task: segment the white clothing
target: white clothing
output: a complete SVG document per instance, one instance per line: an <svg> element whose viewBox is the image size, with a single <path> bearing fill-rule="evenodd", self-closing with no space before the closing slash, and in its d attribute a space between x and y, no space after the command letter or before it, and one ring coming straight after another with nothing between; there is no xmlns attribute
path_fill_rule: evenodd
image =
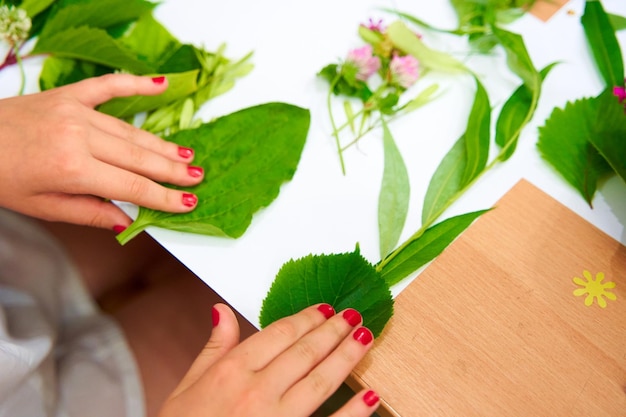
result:
<svg viewBox="0 0 626 417"><path fill-rule="evenodd" d="M15 213L0 208L0 417L141 417L145 415L142 389L138 369L121 330L113 320L101 313L86 291L76 269L58 244L35 223Z"/></svg>

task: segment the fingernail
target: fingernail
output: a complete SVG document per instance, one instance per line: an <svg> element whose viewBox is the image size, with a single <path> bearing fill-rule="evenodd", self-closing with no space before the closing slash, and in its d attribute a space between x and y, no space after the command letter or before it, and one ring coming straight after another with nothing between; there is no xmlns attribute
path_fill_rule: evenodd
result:
<svg viewBox="0 0 626 417"><path fill-rule="evenodd" d="M353 327L357 325L361 322L362 318L359 312L353 309L348 309L343 312L343 318Z"/></svg>
<svg viewBox="0 0 626 417"><path fill-rule="evenodd" d="M327 304L320 304L317 309L328 319L334 315L335 313L334 309L331 305Z"/></svg>
<svg viewBox="0 0 626 417"><path fill-rule="evenodd" d="M214 306L212 309L212 323L213 327L216 327L219 323L220 318L219 313L219 312Z"/></svg>
<svg viewBox="0 0 626 417"><path fill-rule="evenodd" d="M185 147L179 146L178 148L178 152L179 156L180 156L187 159L192 157L194 153L193 149Z"/></svg>
<svg viewBox="0 0 626 417"><path fill-rule="evenodd" d="M197 196L193 194L189 193L183 193L182 198L182 202L184 206L189 207L193 207L197 204L198 200Z"/></svg>
<svg viewBox="0 0 626 417"><path fill-rule="evenodd" d="M360 328L356 330L353 334L353 338L357 341L364 345L368 345L373 339L373 335L370 330L365 327L360 327Z"/></svg>
<svg viewBox="0 0 626 417"><path fill-rule="evenodd" d="M203 174L203 168L194 166L190 166L186 169L188 169L188 173L191 177L198 178L202 176Z"/></svg>
<svg viewBox="0 0 626 417"><path fill-rule="evenodd" d="M152 82L155 84L159 84L159 85L164 83L165 81L165 76L157 76L159 77L154 77L152 78Z"/></svg>
<svg viewBox="0 0 626 417"><path fill-rule="evenodd" d="M117 234L119 234L123 232L128 227L121 225L117 225L113 226L113 231Z"/></svg>
<svg viewBox="0 0 626 417"><path fill-rule="evenodd" d="M369 407L371 407L375 405L379 402L380 398L373 390L368 390L363 396L363 400L365 404Z"/></svg>

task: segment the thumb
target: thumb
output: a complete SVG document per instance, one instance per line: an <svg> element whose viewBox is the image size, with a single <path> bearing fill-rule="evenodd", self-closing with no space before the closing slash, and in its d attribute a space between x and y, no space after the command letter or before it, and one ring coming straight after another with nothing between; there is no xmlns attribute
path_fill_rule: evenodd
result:
<svg viewBox="0 0 626 417"><path fill-rule="evenodd" d="M172 394L173 397L184 391L192 385L215 363L239 343L240 334L238 322L234 313L226 304L216 304L213 308L212 312L213 316L213 329L209 340L181 382Z"/></svg>

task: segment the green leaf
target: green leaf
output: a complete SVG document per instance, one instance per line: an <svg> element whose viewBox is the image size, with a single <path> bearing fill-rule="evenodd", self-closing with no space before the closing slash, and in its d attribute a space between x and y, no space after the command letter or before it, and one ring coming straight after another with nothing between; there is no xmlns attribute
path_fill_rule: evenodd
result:
<svg viewBox="0 0 626 417"><path fill-rule="evenodd" d="M500 161L505 161L512 156L516 148L519 137L523 128L532 118L536 108L536 104L539 98L541 88L535 89L530 88L525 84L521 84L505 103L502 108L496 124L495 133L495 141L497 145L501 147L503 151L500 155ZM557 63L552 63L544 68L540 73L541 80L543 81L550 71Z"/></svg>
<svg viewBox="0 0 626 417"><path fill-rule="evenodd" d="M598 107L599 102L597 98L585 98L572 103L568 102L564 109L555 108L543 126L539 128L539 138L537 146L542 157L556 169L583 197L591 207L598 180L611 171L611 168L595 147L589 141L592 136L604 129L599 124L605 123L604 114L605 110Z"/></svg>
<svg viewBox="0 0 626 417"><path fill-rule="evenodd" d="M117 237L122 245L150 225L186 232L237 238L243 234L249 225L253 215L257 210L270 204L278 195L282 183L291 179L295 172L308 132L310 121L310 111L284 103L269 103L242 110L219 118L196 129L179 131L167 139L180 145L193 148L196 153L194 163L205 168L205 177L199 186L184 189L197 194L199 201L198 206L191 213L175 214L141 208L138 217L132 225Z"/></svg>
<svg viewBox="0 0 626 417"><path fill-rule="evenodd" d="M465 140L465 135L462 135L455 143L442 160L431 178L424 200L422 212L422 225L431 225L456 198L466 184L463 181L463 173L465 172L467 163L467 154Z"/></svg>
<svg viewBox="0 0 626 417"><path fill-rule="evenodd" d="M488 210L483 210L461 215L450 218L429 228L418 238L411 241L399 251L395 257L390 261L380 270L382 277L390 287L398 283L412 273L416 271L424 265L432 260L437 256L451 243L477 218Z"/></svg>
<svg viewBox="0 0 626 417"><path fill-rule="evenodd" d="M127 97L123 97L115 98L99 106L98 110L104 113L120 118L124 118L138 113L155 109L181 98L185 98L197 90L197 81L198 70L181 73L165 74L168 80L169 85L166 91L162 94L154 96L143 96L139 95Z"/></svg>
<svg viewBox="0 0 626 417"><path fill-rule="evenodd" d="M150 63L154 68L158 68L159 72L163 72L160 68L168 62L171 57L178 54L182 44L160 23L150 14L144 14L133 24L131 29L125 33L125 35L119 39L119 42L135 53L140 60ZM186 68L181 71L167 71L170 72L179 72L200 69L196 60L194 68Z"/></svg>
<svg viewBox="0 0 626 417"><path fill-rule="evenodd" d="M587 0L581 22L583 26L588 43L591 48L596 64L607 86L624 86L624 67L621 49L614 30L601 2L596 0Z"/></svg>
<svg viewBox="0 0 626 417"><path fill-rule="evenodd" d="M489 156L490 134L490 121L491 111L488 94L476 76L475 79L477 88L473 105L469 115L465 137L466 153L467 161L462 181L464 185L469 183L480 174L485 167Z"/></svg>
<svg viewBox="0 0 626 417"><path fill-rule="evenodd" d="M329 303L338 312L348 308L353 308L360 312L363 318L363 325L369 328L376 338L380 334L393 313L393 300L388 286L371 264L365 260L358 251L350 253L325 255L311 255L295 260L290 260L282 266L263 302L259 319L262 328L281 318L294 314L309 306L319 303Z"/></svg>
<svg viewBox="0 0 626 417"><path fill-rule="evenodd" d="M384 169L378 204L378 218L380 249L381 260L388 255L397 245L405 223L408 211L410 192L410 187L408 173L403 158L385 121L381 118L383 133L384 157Z"/></svg>
<svg viewBox="0 0 626 417"><path fill-rule="evenodd" d="M607 14L612 26L616 32L617 31L618 31L626 29L626 17L618 15L612 14Z"/></svg>
<svg viewBox="0 0 626 417"><path fill-rule="evenodd" d="M67 58L59 58L51 56L45 59L42 68L39 80L40 89L43 91L80 81L84 79L102 75L112 72L110 68L84 61Z"/></svg>
<svg viewBox="0 0 626 417"><path fill-rule="evenodd" d="M117 69L123 69L133 73L142 74L155 73L154 69L148 64L139 60L126 48L109 36L104 30L84 26L65 30L40 39L31 54L53 54L59 57L80 59Z"/></svg>
<svg viewBox="0 0 626 417"><path fill-rule="evenodd" d="M619 104L617 99L613 94L612 89L608 88L598 98L598 113L596 117L596 123L593 134L589 136L589 140L609 164L616 173L626 182L626 117L623 106Z"/></svg>
<svg viewBox="0 0 626 417"><path fill-rule="evenodd" d="M451 73L463 73L469 70L459 61L449 55L427 47L416 34L400 21L396 21L387 28L387 34L395 47L414 57L419 61L421 66L435 70Z"/></svg>
<svg viewBox="0 0 626 417"><path fill-rule="evenodd" d="M73 27L86 26L104 29L116 25L138 19L141 16L152 11L156 4L141 0L89 0L67 5L57 10L47 21L40 36L42 38L56 35L57 33Z"/></svg>
<svg viewBox="0 0 626 417"><path fill-rule="evenodd" d="M510 69L522 79L527 88L533 92L539 89L540 81L540 77L529 55L524 43L523 38L519 35L493 26L493 32L496 37L505 50L507 57L507 63Z"/></svg>
<svg viewBox="0 0 626 417"><path fill-rule="evenodd" d="M419 93L416 97L408 102L399 109L407 113L415 110L421 107L430 102L434 99L433 95L439 88L438 84L432 84Z"/></svg>
<svg viewBox="0 0 626 417"><path fill-rule="evenodd" d="M55 0L24 0L19 7L26 11L28 15L31 19L51 6Z"/></svg>

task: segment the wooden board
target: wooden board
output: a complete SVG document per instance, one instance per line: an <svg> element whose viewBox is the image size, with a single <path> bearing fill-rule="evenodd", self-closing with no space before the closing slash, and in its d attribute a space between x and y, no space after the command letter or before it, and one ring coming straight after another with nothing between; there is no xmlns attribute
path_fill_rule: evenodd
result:
<svg viewBox="0 0 626 417"><path fill-rule="evenodd" d="M482 216L397 297L394 316L372 350L353 373L349 382L352 388L371 387L379 392L384 401L380 415L407 416L565 416L626 416L626 248L526 181L521 181L498 202L495 209ZM594 282L601 272L605 276L596 287L604 292L605 309L594 299L592 305L586 306L586 294L575 296L574 291L584 288L573 281L587 283L587 276Z"/></svg>
<svg viewBox="0 0 626 417"><path fill-rule="evenodd" d="M570 0L537 0L534 4L529 11L532 14L543 21L547 21L565 5Z"/></svg>

